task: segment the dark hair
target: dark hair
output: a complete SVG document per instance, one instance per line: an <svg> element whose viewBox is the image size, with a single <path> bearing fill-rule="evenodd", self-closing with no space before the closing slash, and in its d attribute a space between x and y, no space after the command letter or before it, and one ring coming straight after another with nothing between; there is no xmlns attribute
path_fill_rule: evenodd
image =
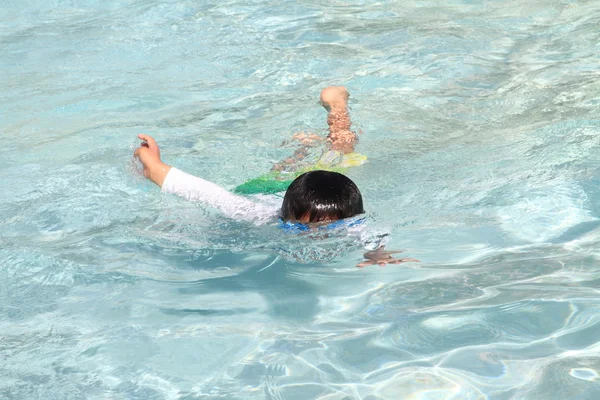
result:
<svg viewBox="0 0 600 400"><path fill-rule="evenodd" d="M290 185L285 194L281 211L281 219L286 220L299 220L308 218L308 222L315 222L341 219L364 213L362 197L360 191L353 181L340 173L318 170L305 173L296 178Z"/></svg>

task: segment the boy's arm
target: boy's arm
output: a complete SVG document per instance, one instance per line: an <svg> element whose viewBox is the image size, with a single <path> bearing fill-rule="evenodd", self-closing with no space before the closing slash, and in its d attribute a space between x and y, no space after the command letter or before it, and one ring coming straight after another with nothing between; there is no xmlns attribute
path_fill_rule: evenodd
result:
<svg viewBox="0 0 600 400"><path fill-rule="evenodd" d="M144 175L160 187L163 192L176 194L190 201L199 201L221 211L228 217L261 223L267 222L276 214L276 210L269 206L253 202L246 198L236 195L213 183L187 173L163 163L160 158L160 151L154 139L147 135L138 135L139 138L145 141L140 148L135 151L134 156L140 160L144 168Z"/></svg>

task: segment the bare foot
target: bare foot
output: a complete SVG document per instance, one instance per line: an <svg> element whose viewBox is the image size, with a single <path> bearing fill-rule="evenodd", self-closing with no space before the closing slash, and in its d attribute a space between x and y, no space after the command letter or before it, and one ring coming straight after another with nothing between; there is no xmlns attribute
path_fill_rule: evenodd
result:
<svg viewBox="0 0 600 400"><path fill-rule="evenodd" d="M329 111L333 108L345 109L347 106L349 94L346 88L342 86L331 86L326 88L321 91L320 100L321 104Z"/></svg>
<svg viewBox="0 0 600 400"><path fill-rule="evenodd" d="M322 142L323 138L313 133L297 132L292 136L292 140L296 140L298 141L303 145L309 147L315 146L318 142Z"/></svg>
<svg viewBox="0 0 600 400"><path fill-rule="evenodd" d="M419 262L421 261L411 258L397 259L391 256L394 254L401 253L401 251L385 251L385 246L382 245L378 248L374 250L368 252L363 255L367 259L361 263L356 266L362 268L369 265L378 265L382 267L388 264L400 264L406 262Z"/></svg>

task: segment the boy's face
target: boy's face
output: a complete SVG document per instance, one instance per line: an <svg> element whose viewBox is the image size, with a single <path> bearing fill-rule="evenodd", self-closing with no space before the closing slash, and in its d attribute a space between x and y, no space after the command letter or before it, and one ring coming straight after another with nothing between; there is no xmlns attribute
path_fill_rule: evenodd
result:
<svg viewBox="0 0 600 400"><path fill-rule="evenodd" d="M333 217L329 217L319 221L315 222L311 222L310 219L310 212L311 211L307 212L294 222L305 224L313 223L318 224L325 224L333 222L338 220L338 218Z"/></svg>

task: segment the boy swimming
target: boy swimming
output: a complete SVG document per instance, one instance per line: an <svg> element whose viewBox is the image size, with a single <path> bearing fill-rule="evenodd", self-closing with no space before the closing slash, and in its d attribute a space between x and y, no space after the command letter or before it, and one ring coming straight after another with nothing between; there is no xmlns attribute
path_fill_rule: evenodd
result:
<svg viewBox="0 0 600 400"><path fill-rule="evenodd" d="M323 90L320 97L321 103L328 112L329 133L327 137L328 150L313 166L301 164L308 154L308 150L318 139L317 135L294 135L303 145L293 156L275 165L272 170L272 174L257 178L258 183L251 181L237 188L236 192L247 194L285 191L282 206L277 206L232 193L213 183L189 174L162 162L159 148L152 136L141 134L137 136L144 141L134 154L143 165L144 176L159 186L163 192L176 194L188 200L199 201L219 210L228 217L260 224L268 223L278 216L283 228L298 231L333 228L344 225L350 227L360 224L362 219L356 217L364 213L362 195L354 182L340 172L351 166L361 164L366 159L353 151L358 138L351 128L348 106L349 93L344 87L332 86ZM364 256L380 265L400 261L393 258L381 248Z"/></svg>
<svg viewBox="0 0 600 400"><path fill-rule="evenodd" d="M266 190L256 190L256 183L251 191L248 184L244 184L245 190L235 190L238 194L231 193L217 185L179 170L162 162L159 147L151 136L141 134L137 136L145 142L133 153L143 164L145 176L159 186L166 193L173 193L190 200L203 202L232 218L246 220L261 224L271 221L277 213L283 222L304 224L317 223L322 224L352 217L364 213L362 197L358 187L348 178L339 172L345 167L338 166L344 157L354 152L354 146L357 140L356 134L352 131L348 108L348 92L344 87L331 86L323 90L320 97L321 103L328 112L329 135L327 137L328 151L313 166L302 164L308 153L308 148L321 139L315 135L295 135L303 146L289 158L275 165L271 170L282 177L272 176L268 179L260 177L261 182L273 182ZM280 210L264 202L256 202L240 194L272 193L274 187L280 188L277 192L287 191ZM327 162L321 159L329 157Z"/></svg>

